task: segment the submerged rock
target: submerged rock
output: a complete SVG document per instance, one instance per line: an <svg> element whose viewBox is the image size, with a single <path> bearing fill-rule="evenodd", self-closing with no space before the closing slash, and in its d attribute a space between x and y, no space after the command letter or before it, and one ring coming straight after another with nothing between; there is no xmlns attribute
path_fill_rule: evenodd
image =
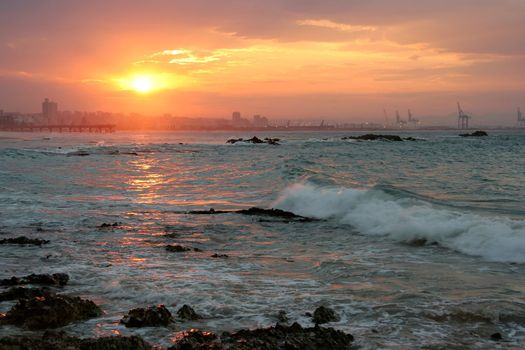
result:
<svg viewBox="0 0 525 350"><path fill-rule="evenodd" d="M169 252L187 252L192 250L192 248L176 244L177 245L168 245L164 248Z"/></svg>
<svg viewBox="0 0 525 350"><path fill-rule="evenodd" d="M188 305L184 305L177 311L177 315L180 319L189 320L197 320L202 319L202 317L194 311L195 310Z"/></svg>
<svg viewBox="0 0 525 350"><path fill-rule="evenodd" d="M24 236L20 236L22 237L10 238L0 240L0 244L7 244L28 245L33 245L40 246L44 244L47 244L51 241L47 240L37 239L32 239Z"/></svg>
<svg viewBox="0 0 525 350"><path fill-rule="evenodd" d="M91 339L81 339L69 336L64 332L56 332L46 331L42 337L26 336L13 336L0 338L0 349L11 350L149 350L153 349L151 345L144 341L141 337L135 336L126 337L122 336L114 336Z"/></svg>
<svg viewBox="0 0 525 350"><path fill-rule="evenodd" d="M288 219L309 220L313 220L290 212L278 209L264 209L256 207L236 211L234 212L242 215L259 216L267 216L277 218Z"/></svg>
<svg viewBox="0 0 525 350"><path fill-rule="evenodd" d="M228 144L234 144L239 142L257 144L264 144L264 143L272 145L279 145L279 143L277 143L281 140L277 138L266 138L263 140L255 136L250 139L245 139L241 138L235 139L230 139L225 142Z"/></svg>
<svg viewBox="0 0 525 350"><path fill-rule="evenodd" d="M282 310L280 310L277 315L277 319L279 323L283 323L285 324L289 322L289 320L286 311Z"/></svg>
<svg viewBox="0 0 525 350"><path fill-rule="evenodd" d="M314 312L312 317L312 321L316 324L322 324L331 322L335 322L339 321L339 317L333 309L322 306L319 306Z"/></svg>
<svg viewBox="0 0 525 350"><path fill-rule="evenodd" d="M366 135L357 136L353 136L343 137L342 140L346 140L350 139L354 140L373 141L379 140L380 141L394 141L399 142L404 140L399 136L397 135L392 135L370 134L364 134Z"/></svg>
<svg viewBox="0 0 525 350"><path fill-rule="evenodd" d="M252 216L259 216L276 218L280 219L300 221L305 222L314 221L315 219L310 218L301 216L284 210L271 208L272 209L268 209L253 207L248 209L234 210L221 210L215 210L212 208L206 211L190 211L189 214L204 215L229 214L229 213L245 215Z"/></svg>
<svg viewBox="0 0 525 350"><path fill-rule="evenodd" d="M116 228L122 226L122 223L118 222L113 222L115 223L103 223L97 227L102 229L109 228Z"/></svg>
<svg viewBox="0 0 525 350"><path fill-rule="evenodd" d="M28 299L36 297L41 297L53 293L50 289L45 287L43 288L31 288L19 287L15 287L1 293L0 294L0 302L3 301L22 299Z"/></svg>
<svg viewBox="0 0 525 350"><path fill-rule="evenodd" d="M78 297L71 297L64 295L60 295L46 294L48 295L34 297L29 299L20 299L16 305L0 320L0 324L10 324L34 330L61 327L75 321L84 320L102 315L102 312L100 308L90 300L85 300Z"/></svg>
<svg viewBox="0 0 525 350"><path fill-rule="evenodd" d="M130 310L126 316L124 316L120 322L127 327L137 328L138 327L149 327L166 326L173 322L173 317L169 310L163 305L158 305L156 306L151 306L147 308L138 308Z"/></svg>
<svg viewBox="0 0 525 350"><path fill-rule="evenodd" d="M210 333L198 331L192 331L188 332L168 350L203 350L207 349L222 350L250 350L254 349L297 350L333 350L352 349L353 336L331 328L322 328L318 326L310 328L304 328L295 322L292 326L285 326L278 324L274 327L262 329L248 330L241 330L235 333L224 332L220 337Z"/></svg>
<svg viewBox="0 0 525 350"><path fill-rule="evenodd" d="M488 136L488 133L484 131L476 131L474 132L469 134L469 133L461 134L458 136L465 137L483 137Z"/></svg>
<svg viewBox="0 0 525 350"><path fill-rule="evenodd" d="M68 283L69 279L69 275L62 273L56 273L51 275L49 274L33 274L23 277L11 277L10 279L6 279L0 280L0 285L5 286L13 285L34 284L47 285L60 286L64 286Z"/></svg>
<svg viewBox="0 0 525 350"><path fill-rule="evenodd" d="M216 253L210 256L213 258L228 258L230 257L226 254L220 254Z"/></svg>

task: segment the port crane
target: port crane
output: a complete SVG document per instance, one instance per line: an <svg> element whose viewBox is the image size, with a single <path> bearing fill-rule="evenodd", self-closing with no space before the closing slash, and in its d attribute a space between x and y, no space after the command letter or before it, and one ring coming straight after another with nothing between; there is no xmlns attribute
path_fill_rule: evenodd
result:
<svg viewBox="0 0 525 350"><path fill-rule="evenodd" d="M473 118L472 117L466 114L462 109L459 102L457 103L458 111L458 129L469 129L469 119Z"/></svg>

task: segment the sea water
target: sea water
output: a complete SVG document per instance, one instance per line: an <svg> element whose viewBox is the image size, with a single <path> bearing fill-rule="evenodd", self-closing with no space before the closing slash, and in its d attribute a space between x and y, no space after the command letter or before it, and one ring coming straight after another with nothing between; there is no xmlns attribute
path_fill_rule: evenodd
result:
<svg viewBox="0 0 525 350"><path fill-rule="evenodd" d="M0 279L35 273L67 272L72 280L63 292L94 300L105 311L102 317L69 325L63 329L80 337L138 334L153 344L168 346L178 332L191 328L216 331L272 326L280 309L287 311L289 319L310 327L310 318L304 314L321 305L332 307L342 319L328 325L352 334L363 349L523 348L525 343L525 133L517 131L495 131L485 138L460 138L456 132L413 132L401 133L418 141L395 142L342 140L343 136L358 135L354 132L216 132L212 133L120 132L114 134L0 133L0 239L25 235L52 241L41 247L0 245ZM118 322L129 309L164 303L173 313L184 304L190 305L205 318L164 328L127 329ZM281 209L320 220L300 222L234 214L192 215L190 210L235 210L254 206ZM253 136L281 138L281 145L225 144L226 139ZM171 253L164 249L168 243L200 248L203 252ZM0 336L27 333L15 327L2 326ZM0 312L6 312L15 302L1 302ZM116 228L100 228L101 223L121 223ZM489 336L499 332L504 339L497 343ZM229 258L210 258L213 253L228 254Z"/></svg>

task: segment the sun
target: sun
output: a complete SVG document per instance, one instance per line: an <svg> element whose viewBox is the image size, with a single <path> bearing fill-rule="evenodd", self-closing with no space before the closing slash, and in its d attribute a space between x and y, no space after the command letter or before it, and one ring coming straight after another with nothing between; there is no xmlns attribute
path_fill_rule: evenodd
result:
<svg viewBox="0 0 525 350"><path fill-rule="evenodd" d="M152 80L151 77L147 76L141 76L134 78L131 85L134 90L139 93L145 94L150 92L154 89L154 85Z"/></svg>

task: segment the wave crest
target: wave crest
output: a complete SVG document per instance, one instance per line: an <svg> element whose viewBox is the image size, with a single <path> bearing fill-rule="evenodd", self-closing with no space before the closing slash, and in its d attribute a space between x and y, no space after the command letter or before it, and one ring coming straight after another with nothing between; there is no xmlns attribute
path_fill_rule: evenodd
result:
<svg viewBox="0 0 525 350"><path fill-rule="evenodd" d="M410 243L417 242L435 243L468 255L479 256L491 261L525 263L525 220L513 220L509 218L483 216L473 213L439 207L429 202L416 197L397 196L377 188L365 190L337 187L319 187L309 183L293 185L284 190L273 207L293 212L299 215L321 219L333 219L356 228L362 234L367 235L384 236L397 241Z"/></svg>

